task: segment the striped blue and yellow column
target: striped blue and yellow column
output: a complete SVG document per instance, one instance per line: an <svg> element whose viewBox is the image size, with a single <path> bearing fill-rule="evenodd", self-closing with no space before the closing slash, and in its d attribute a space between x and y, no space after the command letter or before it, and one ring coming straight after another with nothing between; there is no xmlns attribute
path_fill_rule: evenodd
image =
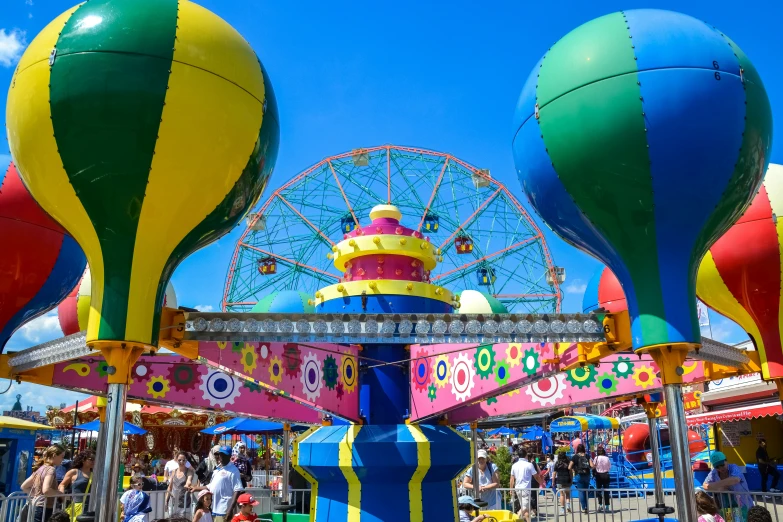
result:
<svg viewBox="0 0 783 522"><path fill-rule="evenodd" d="M295 443L294 462L298 470L314 484L313 497L311 501L311 519L320 522L384 522L394 520L417 522L436 522L456 519L456 492L454 478L471 463L471 446L468 440L449 427L428 425L351 425L347 426L327 426L305 433Z"/></svg>

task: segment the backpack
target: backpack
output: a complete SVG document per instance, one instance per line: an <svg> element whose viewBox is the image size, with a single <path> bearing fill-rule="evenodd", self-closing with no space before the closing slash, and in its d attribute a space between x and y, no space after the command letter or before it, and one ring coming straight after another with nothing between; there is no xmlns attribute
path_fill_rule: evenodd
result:
<svg viewBox="0 0 783 522"><path fill-rule="evenodd" d="M576 473L580 475L589 474L591 470L590 464L588 458L585 456L580 455L576 455L574 458L575 464L574 468L575 468Z"/></svg>

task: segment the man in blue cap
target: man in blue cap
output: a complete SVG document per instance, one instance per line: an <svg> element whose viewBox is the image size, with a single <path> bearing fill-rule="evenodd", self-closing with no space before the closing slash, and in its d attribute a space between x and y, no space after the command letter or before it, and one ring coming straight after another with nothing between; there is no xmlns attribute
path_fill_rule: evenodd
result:
<svg viewBox="0 0 783 522"><path fill-rule="evenodd" d="M753 506L753 501L744 475L739 467L733 464L727 464L725 454L719 451L714 451L710 457L710 462L713 468L702 484L703 489L711 493L732 492L731 494L725 493L719 496L722 508L736 510L739 520L747 520L747 510Z"/></svg>
<svg viewBox="0 0 783 522"><path fill-rule="evenodd" d="M190 489L194 491L207 489L213 494L212 517L214 522L227 522L231 520L236 504L238 496L244 490L239 470L231 461L232 449L227 446L221 446L217 452L218 466L213 472L211 482L206 486L196 486Z"/></svg>

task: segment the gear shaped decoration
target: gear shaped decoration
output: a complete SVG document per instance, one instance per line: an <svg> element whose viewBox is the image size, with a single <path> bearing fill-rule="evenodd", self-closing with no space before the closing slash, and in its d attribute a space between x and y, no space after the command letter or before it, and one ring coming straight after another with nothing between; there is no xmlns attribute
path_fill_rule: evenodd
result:
<svg viewBox="0 0 783 522"><path fill-rule="evenodd" d="M101 361L97 363L96 367L96 371L100 377L105 377L109 375L108 369L109 367L108 363L105 361Z"/></svg>
<svg viewBox="0 0 783 522"><path fill-rule="evenodd" d="M217 370L210 369L207 374L202 376L201 383L199 387L203 394L202 398L208 401L212 407L224 408L228 404L233 404L236 397L240 395L241 385L239 380L230 375Z"/></svg>
<svg viewBox="0 0 783 522"><path fill-rule="evenodd" d="M270 382L275 385L279 385L282 380L284 371L283 366L283 362L278 356L273 356L270 361L269 368L268 367L269 373Z"/></svg>
<svg viewBox="0 0 783 522"><path fill-rule="evenodd" d="M336 395L338 400L342 399L343 396L345 392L344 391L344 387L342 382L338 382L338 383L336 387Z"/></svg>
<svg viewBox="0 0 783 522"><path fill-rule="evenodd" d="M506 362L508 366L512 368L517 366L521 364L523 353L521 344L515 343L509 343L506 348Z"/></svg>
<svg viewBox="0 0 783 522"><path fill-rule="evenodd" d="M499 396L505 396L509 397L520 394L521 392L521 388L516 388L512 390L501 395Z"/></svg>
<svg viewBox="0 0 783 522"><path fill-rule="evenodd" d="M630 357L624 357L620 356L612 365L613 371L616 377L625 379L632 375L634 370Z"/></svg>
<svg viewBox="0 0 783 522"><path fill-rule="evenodd" d="M593 365L588 365L575 368L566 372L568 381L575 387L580 388L578 389L588 388L595 382L596 374L597 373Z"/></svg>
<svg viewBox="0 0 783 522"><path fill-rule="evenodd" d="M150 396L157 399L164 398L169 391L170 391L169 380L162 376L153 376L147 383L147 391Z"/></svg>
<svg viewBox="0 0 783 522"><path fill-rule="evenodd" d="M193 364L183 363L171 365L168 374L168 378L173 388L179 391L185 392L194 389L197 385L197 372Z"/></svg>
<svg viewBox="0 0 783 522"><path fill-rule="evenodd" d="M442 389L448 384L450 375L451 366L447 355L442 354L436 357L432 369L432 381L438 388Z"/></svg>
<svg viewBox="0 0 783 522"><path fill-rule="evenodd" d="M250 343L244 343L244 346L241 351L241 361L245 374L252 375L253 371L257 368L258 356L254 346Z"/></svg>
<svg viewBox="0 0 783 522"><path fill-rule="evenodd" d="M244 347L245 347L245 343L241 341L237 341L239 342L232 342L231 345L231 351L235 353L241 353Z"/></svg>
<svg viewBox="0 0 783 522"><path fill-rule="evenodd" d="M318 358L317 353L309 352L302 363L300 370L301 374L300 380L303 392L309 401L315 401L320 395L323 384L321 363Z"/></svg>
<svg viewBox="0 0 783 522"><path fill-rule="evenodd" d="M264 392L269 402L277 402L280 398L278 394L268 391L270 390L265 390Z"/></svg>
<svg viewBox="0 0 783 522"><path fill-rule="evenodd" d="M259 358L262 364L263 365L268 364L270 361L271 352L269 344L265 343L261 343L258 347L258 352Z"/></svg>
<svg viewBox="0 0 783 522"><path fill-rule="evenodd" d="M498 402L498 400L496 397L492 397L487 399L486 404L487 406L494 404Z"/></svg>
<svg viewBox="0 0 783 522"><path fill-rule="evenodd" d="M522 362L522 366L523 372L529 376L535 376L540 366L538 354L533 347L524 351Z"/></svg>
<svg viewBox="0 0 783 522"><path fill-rule="evenodd" d="M356 388L358 373L356 367L356 358L348 354L342 356L341 369L341 379L345 393L352 393Z"/></svg>
<svg viewBox="0 0 783 522"><path fill-rule="evenodd" d="M617 391L618 380L612 373L606 372L597 377L596 384L599 392L604 394L608 396Z"/></svg>
<svg viewBox="0 0 783 522"><path fill-rule="evenodd" d="M288 343L284 345L283 356L283 366L286 374L292 378L299 376L300 368L302 364L301 353L297 344L293 343Z"/></svg>
<svg viewBox="0 0 783 522"><path fill-rule="evenodd" d="M217 344L219 349L222 350L226 348L227 344L227 342L225 341L218 341Z"/></svg>
<svg viewBox="0 0 783 522"><path fill-rule="evenodd" d="M632 377L636 386L645 389L651 387L655 384L656 372L650 366L644 365L635 367L633 373Z"/></svg>
<svg viewBox="0 0 783 522"><path fill-rule="evenodd" d="M495 380L498 386L503 386L507 384L510 375L510 371L509 366L505 361L500 361L497 365L495 369Z"/></svg>
<svg viewBox="0 0 783 522"><path fill-rule="evenodd" d="M427 390L431 380L431 371L429 355L426 350L422 350L416 359L412 361L412 370L411 372L412 382L416 390L423 392Z"/></svg>
<svg viewBox="0 0 783 522"><path fill-rule="evenodd" d="M144 380L150 375L151 371L150 367L146 364L141 362L137 362L133 367L131 373L131 377L135 379Z"/></svg>
<svg viewBox="0 0 783 522"><path fill-rule="evenodd" d="M495 364L495 353L492 345L485 345L477 348L477 349L474 355L474 363L477 375L483 380L488 378L493 373Z"/></svg>
<svg viewBox="0 0 783 522"><path fill-rule="evenodd" d="M334 390L337 384L338 378L338 367L335 359L332 355L328 355L324 360L323 369L323 382L325 387L330 390Z"/></svg>
<svg viewBox="0 0 783 522"><path fill-rule="evenodd" d="M459 354L453 361L451 368L451 390L457 400L463 402L471 396L472 390L475 385L475 379L476 373L473 365L469 360L467 355L464 352Z"/></svg>
<svg viewBox="0 0 783 522"><path fill-rule="evenodd" d="M525 392L531 399L534 402L544 406L550 406L555 405L556 401L563 398L566 386L565 381L565 377L562 373L549 377L526 387Z"/></svg>
<svg viewBox="0 0 783 522"><path fill-rule="evenodd" d="M428 388L427 389L428 397L430 401L431 402L435 401L437 397L437 393L438 387L434 384L430 384Z"/></svg>

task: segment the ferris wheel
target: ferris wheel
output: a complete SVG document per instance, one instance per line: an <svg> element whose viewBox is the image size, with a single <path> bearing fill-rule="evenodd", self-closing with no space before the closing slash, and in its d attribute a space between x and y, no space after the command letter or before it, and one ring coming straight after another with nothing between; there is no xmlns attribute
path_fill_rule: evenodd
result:
<svg viewBox="0 0 783 522"><path fill-rule="evenodd" d="M223 311L249 311L259 300L275 291L295 290L312 295L321 288L337 283L342 275L329 257L332 247L359 224L368 225L370 211L375 205L389 203L397 206L402 214L402 224L419 231L440 249L442 260L430 275L431 281L452 291L475 290L493 295L512 312L546 313L560 311L561 294L559 286L564 280L564 269L554 266L543 234L511 192L484 169L479 169L449 154L415 148L386 145L359 149L326 158L300 173L274 192L258 210L248 216L246 229L237 243L227 275L222 305Z"/></svg>

